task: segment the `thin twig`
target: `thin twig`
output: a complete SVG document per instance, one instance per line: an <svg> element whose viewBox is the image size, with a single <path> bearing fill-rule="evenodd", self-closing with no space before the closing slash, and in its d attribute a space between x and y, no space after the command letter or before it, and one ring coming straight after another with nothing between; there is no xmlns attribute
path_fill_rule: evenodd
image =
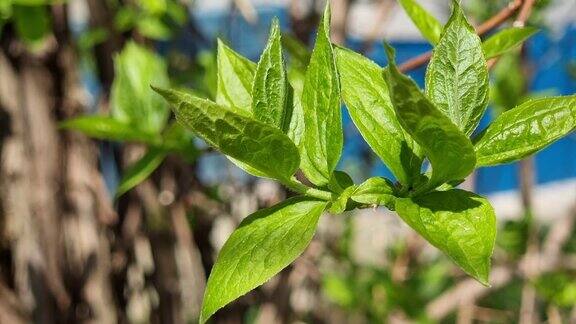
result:
<svg viewBox="0 0 576 324"><path fill-rule="evenodd" d="M481 36L501 25L508 19L525 3L530 3L534 4L534 0L514 0L499 12L476 28L477 33ZM399 69L403 72L411 71L425 64L430 60L432 53L433 52L429 51L413 58L400 65ZM531 10L523 7L522 12L526 11L525 15L531 13Z"/></svg>

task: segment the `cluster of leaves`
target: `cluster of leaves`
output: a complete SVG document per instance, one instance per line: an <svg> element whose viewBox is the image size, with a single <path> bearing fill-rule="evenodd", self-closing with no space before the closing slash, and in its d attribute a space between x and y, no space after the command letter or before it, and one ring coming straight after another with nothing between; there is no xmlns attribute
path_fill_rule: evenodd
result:
<svg viewBox="0 0 576 324"><path fill-rule="evenodd" d="M489 80L486 59L497 56L515 47L535 31L529 28L504 29L482 43L455 0L450 21L443 26L413 1L404 0L401 4L435 48L427 71L425 93L413 81L399 71L394 60L394 50L386 45L390 65L383 69L363 56L332 44L329 38L330 13L328 5L319 26L315 45L302 80L290 77L284 66L281 36L277 21L273 22L268 43L256 65L220 42L218 48L218 74L216 103L179 91L154 87L156 91L172 104L177 120L240 167L253 175L274 179L301 195L248 216L231 236L220 252L207 284L200 321L204 322L220 308L263 283L292 262L306 247L312 238L319 218L325 210L335 215L354 208L382 205L394 211L410 226L432 244L444 252L468 274L487 285L496 233L496 222L493 209L485 198L454 187L476 168L510 162L526 157L574 130L576 125L576 96L548 98L528 101L502 114L478 135L471 138L488 104ZM343 147L341 98L346 105L355 124L369 145L393 173L397 182L375 176L356 186L344 172L336 170ZM312 185L307 186L295 178L296 170L301 170ZM429 162L429 169L422 174L425 159Z"/></svg>
<svg viewBox="0 0 576 324"><path fill-rule="evenodd" d="M169 87L169 82L166 65L163 59L145 48L131 42L114 58L115 70L115 77L112 87L109 116L93 115L84 116L68 120L61 124L62 128L80 131L94 138L122 142L137 142L146 145L148 150L137 162L126 170L117 189L116 196L120 196L147 178L162 162L168 154L173 153L180 155L188 161L194 160L198 154L198 150L193 144L193 135L176 122L169 122L170 110L165 101L158 95L150 90L149 84L153 83Z"/></svg>

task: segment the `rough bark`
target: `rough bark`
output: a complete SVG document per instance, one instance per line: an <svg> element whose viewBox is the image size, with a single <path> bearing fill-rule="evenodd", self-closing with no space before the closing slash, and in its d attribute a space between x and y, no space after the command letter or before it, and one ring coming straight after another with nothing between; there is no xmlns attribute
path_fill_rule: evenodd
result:
<svg viewBox="0 0 576 324"><path fill-rule="evenodd" d="M32 54L8 29L3 33L2 46L0 54L0 106L3 127L0 157L0 192L2 227L3 266L13 270L12 276L3 276L4 284L12 290L19 307L36 322L49 323L91 320L101 323L114 323L115 309L110 304L113 300L110 294L107 239L101 219L111 217L112 210L97 169L97 152L93 144L84 137L59 131L58 122L84 109L75 56L70 45L63 6L53 6L54 30L43 51Z"/></svg>

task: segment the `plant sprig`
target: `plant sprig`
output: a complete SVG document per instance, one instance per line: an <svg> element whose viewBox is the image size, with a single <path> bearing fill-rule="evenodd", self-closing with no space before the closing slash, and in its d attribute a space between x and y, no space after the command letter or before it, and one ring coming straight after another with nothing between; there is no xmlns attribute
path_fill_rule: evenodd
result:
<svg viewBox="0 0 576 324"><path fill-rule="evenodd" d="M454 0L451 18L444 27L413 1L403 0L402 4L418 27L426 30L425 36L435 45L426 76L424 92L396 66L393 49L386 44L389 66L383 69L358 53L332 45L329 38L330 10L328 5L320 24L315 44L304 75L287 72L283 59L281 34L276 20L272 25L269 41L257 65L223 44L219 43L218 64L219 70L216 102L198 98L180 91L155 88L171 105L178 121L250 174L274 179L300 195L269 208L261 210L247 217L222 248L208 281L200 321L205 322L220 308L263 283L295 260L311 241L320 216L325 211L335 214L372 205L385 207L395 211L414 230L449 257L464 271L485 285L489 285L490 262L496 235L496 216L488 200L478 195L454 187L478 167L513 162L534 153L576 129L576 96L554 97L527 102L501 115L480 135L471 137L488 106L489 82L486 59L510 51L536 32L531 28L505 29L483 43L468 22L458 2ZM369 145L393 173L397 182L375 176L356 186L344 172L336 170L343 146L341 107L342 98L354 122ZM305 185L294 177L300 169L313 185ZM431 170L421 173L424 159L430 160Z"/></svg>

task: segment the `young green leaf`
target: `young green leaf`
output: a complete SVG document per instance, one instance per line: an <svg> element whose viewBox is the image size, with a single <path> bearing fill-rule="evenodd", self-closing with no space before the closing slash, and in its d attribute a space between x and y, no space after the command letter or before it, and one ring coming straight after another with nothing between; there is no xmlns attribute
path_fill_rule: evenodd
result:
<svg viewBox="0 0 576 324"><path fill-rule="evenodd" d="M411 198L397 198L395 203L396 211L403 220L433 245L445 253L466 272L485 285L489 285L490 259L495 244L496 228L496 223L494 211L486 198L458 189L432 192L422 196Z"/></svg>
<svg viewBox="0 0 576 324"><path fill-rule="evenodd" d="M194 135L177 122L172 122L166 129L162 134L163 138L162 144L160 148L166 151L170 152L174 152L178 154L190 162L197 158L200 153L198 149L194 144Z"/></svg>
<svg viewBox="0 0 576 324"><path fill-rule="evenodd" d="M347 188L354 185L354 183L352 179L346 172L340 171L339 172L338 170L333 172L332 176L327 186L333 193L340 193L346 189Z"/></svg>
<svg viewBox="0 0 576 324"><path fill-rule="evenodd" d="M538 29L533 27L515 27L504 29L491 36L482 43L482 48L486 59L488 59L499 56L508 51L520 45L521 44L533 35L538 32Z"/></svg>
<svg viewBox="0 0 576 324"><path fill-rule="evenodd" d="M368 179L356 188L351 197L352 200L362 204L373 205L390 205L394 200L395 189L393 184L387 179L380 177L373 177Z"/></svg>
<svg viewBox="0 0 576 324"><path fill-rule="evenodd" d="M136 186L143 181L158 168L167 155L167 152L161 149L156 148L152 148L141 158L133 165L128 168L122 177L116 193L116 197L120 197L125 193Z"/></svg>
<svg viewBox="0 0 576 324"><path fill-rule="evenodd" d="M257 65L251 61L239 54L226 45L219 39L218 44L217 63L218 67L216 103L236 109L251 112L252 98L251 94L252 86Z"/></svg>
<svg viewBox="0 0 576 324"><path fill-rule="evenodd" d="M388 85L392 102L401 125L414 139L422 148L432 165L432 177L423 190L432 189L446 181L464 179L474 168L476 162L474 149L469 139L441 112L426 97L420 90L413 80L401 73L394 62L394 50L386 43L386 47L389 64L389 68L383 71Z"/></svg>
<svg viewBox="0 0 576 324"><path fill-rule="evenodd" d="M155 40L163 40L167 41L172 35L172 31L169 25L163 21L160 17L150 15L139 18L135 23L138 33L147 38Z"/></svg>
<svg viewBox="0 0 576 324"><path fill-rule="evenodd" d="M293 105L290 91L284 64L279 23L278 19L274 19L272 25L268 42L261 56L257 66L252 88L252 110L255 118L266 123L277 127L284 132L287 132L290 124Z"/></svg>
<svg viewBox="0 0 576 324"><path fill-rule="evenodd" d="M433 103L462 131L467 135L472 135L487 107L489 86L487 65L482 50L481 40L472 26L468 23L460 6L457 1L453 1L453 12L443 32L440 40L434 50L426 75L426 93Z"/></svg>
<svg viewBox="0 0 576 324"><path fill-rule="evenodd" d="M350 203L350 199L352 195L356 190L356 186L352 185L341 191L339 195L333 200L328 208L328 212L332 214L340 214L347 210ZM353 204L352 207L353 209Z"/></svg>
<svg viewBox="0 0 576 324"><path fill-rule="evenodd" d="M308 48L298 39L294 36L289 34L282 34L282 43L283 47L287 50L290 56L290 63L296 67L299 68L305 69L309 63L310 57L310 52Z"/></svg>
<svg viewBox="0 0 576 324"><path fill-rule="evenodd" d="M101 116L84 116L67 120L59 124L61 128L66 129L79 131L91 137L99 139L117 141L130 141L141 142L151 144L158 144L160 140L159 136L136 129L132 125L115 119L111 117Z"/></svg>
<svg viewBox="0 0 576 324"><path fill-rule="evenodd" d="M527 78L523 70L521 59L519 55L509 52L499 57L498 62L492 70L493 81L490 92L490 97L491 115L498 116L503 112L514 108L525 100Z"/></svg>
<svg viewBox="0 0 576 324"><path fill-rule="evenodd" d="M305 75L303 72L295 68L290 68L288 71L288 78L293 89L292 94L293 109L289 128L287 134L288 136L300 150L300 156L303 157L307 155L304 152L304 145L300 145L304 136L304 114L301 100Z"/></svg>
<svg viewBox="0 0 576 324"><path fill-rule="evenodd" d="M405 185L411 185L414 177L419 174L422 160L418 155L419 148L410 135L405 132L398 121L388 93L388 89L382 75L382 70L378 65L361 55L350 50L339 47L335 49L337 63L341 84L342 97L354 123L368 144L392 172L398 181Z"/></svg>
<svg viewBox="0 0 576 324"><path fill-rule="evenodd" d="M275 127L231 111L226 107L221 106L208 100L198 98L179 91L153 88L172 104L177 120L207 142L209 144L231 158L238 160L271 178L282 180L287 180L295 173L299 165L299 154L297 148L288 137Z"/></svg>
<svg viewBox="0 0 576 324"><path fill-rule="evenodd" d="M329 31L330 23L330 9L328 2L319 27L315 45L306 74L302 96L302 104L304 113L305 131L304 142L306 154L303 158L302 170L310 180L317 185L323 185L327 184L340 158L343 144L343 138L339 83Z"/></svg>
<svg viewBox="0 0 576 324"><path fill-rule="evenodd" d="M259 286L290 264L305 250L312 238L317 226L318 220L325 208L327 203L297 196L271 208L261 210L247 217L230 237L221 250L208 280L201 312L200 323L205 323L216 311L242 295Z"/></svg>
<svg viewBox="0 0 576 324"><path fill-rule="evenodd" d="M442 24L414 0L399 0L400 4L401 4L405 11L413 22L427 40L434 45L438 43L442 30Z"/></svg>
<svg viewBox="0 0 576 324"><path fill-rule="evenodd" d="M149 85L153 83L158 86L168 86L169 82L165 63L160 57L135 43L129 42L115 58L114 62L115 68L115 76L111 92L111 108L112 116L117 120L132 124L132 128L137 128L147 132L158 133L163 129L169 116L168 106L160 96L150 89Z"/></svg>
<svg viewBox="0 0 576 324"><path fill-rule="evenodd" d="M538 151L576 129L576 95L562 97L544 98L529 101L501 114L493 123L475 139L475 146L478 166L487 166L511 162L521 159Z"/></svg>
<svg viewBox="0 0 576 324"><path fill-rule="evenodd" d="M51 24L50 15L47 7L42 5L26 5L14 3L12 7L13 13L13 19L17 35L24 41L29 44L33 45L42 40L51 30Z"/></svg>

